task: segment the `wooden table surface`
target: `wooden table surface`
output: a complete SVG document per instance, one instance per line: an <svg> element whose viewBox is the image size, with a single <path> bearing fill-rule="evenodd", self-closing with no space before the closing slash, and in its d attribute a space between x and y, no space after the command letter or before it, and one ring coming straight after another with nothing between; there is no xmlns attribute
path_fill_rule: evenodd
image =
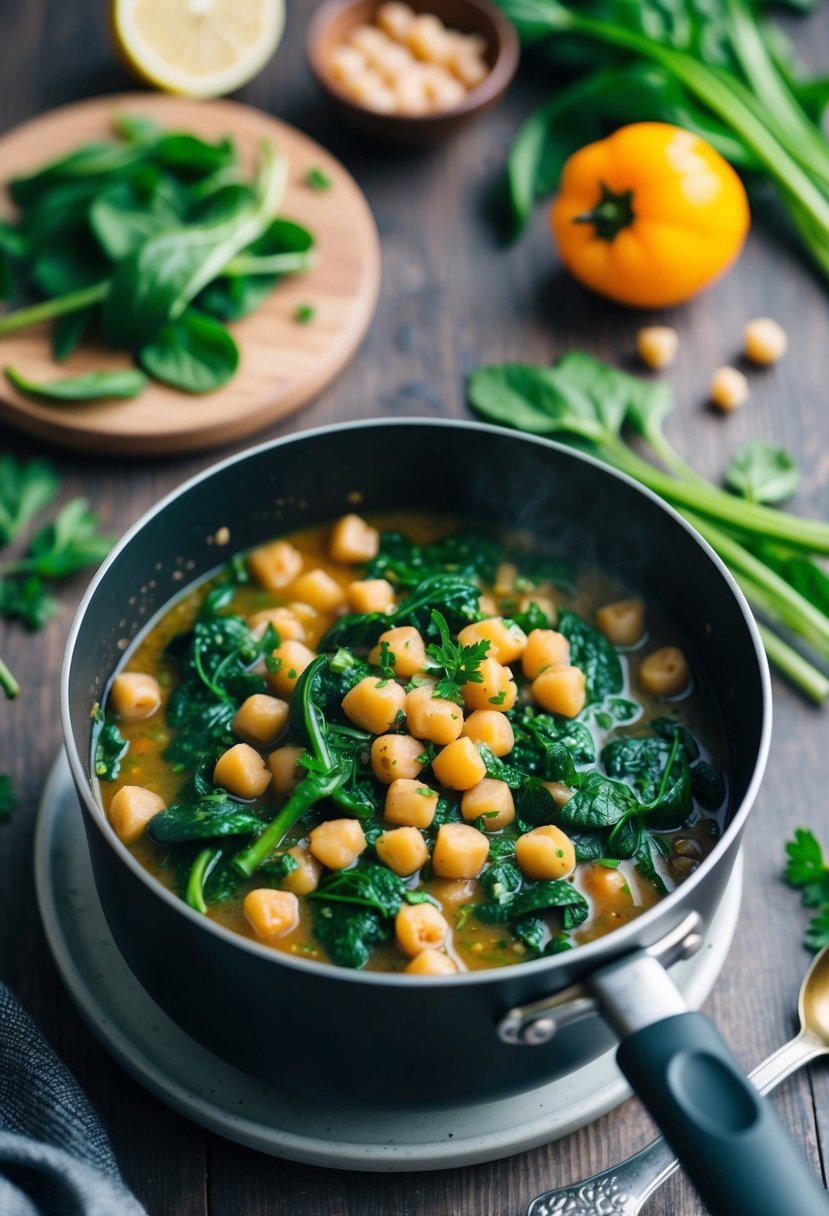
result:
<svg viewBox="0 0 829 1216"><path fill-rule="evenodd" d="M302 128L330 148L356 176L374 210L382 242L383 267L380 306L367 340L339 380L299 415L261 438L340 420L405 415L465 417L464 373L480 362L510 359L545 361L575 347L630 366L634 335L644 318L586 295L557 266L542 210L519 245L500 248L488 221L487 198L518 124L544 92L543 82L527 68L501 106L449 145L416 155L364 146L347 132L315 89L301 50L311 3L292 4L287 34L275 60L240 97ZM13 988L78 1078L101 1116L126 1178L153 1216L519 1216L536 1192L609 1166L646 1143L652 1128L636 1099L559 1142L488 1165L419 1174L362 1174L296 1165L236 1145L175 1114L121 1070L86 1029L60 982L40 927L32 879L32 837L43 782L60 744L58 676L67 630L84 581L77 578L62 592L63 612L36 636L0 624L0 651L13 661L24 688L17 703L0 703L0 770L12 773L21 804L0 832L0 976ZM735 446L752 437L780 444L799 458L804 475L794 507L804 514L829 518L829 326L826 291L778 227L757 220L739 265L710 292L682 309L656 315L680 331L680 353L673 375L679 401L668 430L678 449L709 476L717 477ZM800 943L807 913L781 879L784 842L796 825L810 824L829 841L825 769L829 735L829 708L817 711L775 677L773 742L767 774L745 837L745 891L734 946L706 1008L748 1069L792 1034L797 989L809 957ZM5 0L0 6L0 132L46 109L81 98L133 87L114 55L97 1ZM53 451L66 497L87 494L109 531L120 533L164 493L212 461L214 453L187 459L103 462ZM731 417L715 415L703 403L711 369L737 357L744 320L759 315L774 315L790 334L790 352L778 368L751 374L751 401ZM784 1084L774 1099L783 1119L818 1171L829 1144L829 1068L819 1065ZM824 14L788 25L810 66L824 74L829 57L829 17ZM702 1211L687 1181L677 1175L644 1209L653 1216L689 1216ZM43 450L25 437L0 427L0 450L27 456Z"/></svg>

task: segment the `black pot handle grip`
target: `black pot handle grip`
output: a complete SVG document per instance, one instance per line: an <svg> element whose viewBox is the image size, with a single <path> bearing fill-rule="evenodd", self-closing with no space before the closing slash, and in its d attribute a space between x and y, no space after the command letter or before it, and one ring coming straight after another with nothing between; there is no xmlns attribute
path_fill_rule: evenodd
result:
<svg viewBox="0 0 829 1216"><path fill-rule="evenodd" d="M829 1211L829 1198L781 1123L772 1105L761 1097L736 1064L730 1050L713 1024L701 1013L681 1012L641 1027L622 1042L617 1055L618 1064L658 1124L713 1216L825 1216Z"/></svg>

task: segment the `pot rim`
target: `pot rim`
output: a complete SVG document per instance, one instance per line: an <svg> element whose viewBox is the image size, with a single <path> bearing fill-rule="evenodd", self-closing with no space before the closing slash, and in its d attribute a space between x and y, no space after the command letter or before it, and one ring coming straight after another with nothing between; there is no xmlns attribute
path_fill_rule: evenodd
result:
<svg viewBox="0 0 829 1216"><path fill-rule="evenodd" d="M686 911L678 905L692 903L692 892L731 849L741 835L761 784L770 748L772 717L771 680L766 656L755 620L743 593L723 561L685 518L656 493L599 459L556 441L468 419L404 417L354 420L310 428L254 445L212 464L173 489L129 527L93 576L75 613L67 639L60 679L60 713L64 741L75 786L81 792L86 811L120 861L155 895L202 930L260 959L339 982L376 986L411 987L411 977L387 972L354 970L286 954L240 935L198 912L153 877L114 834L93 791L88 758L85 764L76 747L69 705L70 674L77 642L88 606L119 555L151 520L165 511L170 504L216 474L265 452L332 433L380 428L421 427L482 432L501 438L508 436L588 464L647 497L693 539L726 583L743 617L754 650L762 691L762 722L755 765L744 797L733 813L715 847L694 873L637 918L601 937L577 947L577 963L584 974L606 961L608 952L617 956L638 947L633 939L677 910L677 922ZM460 983L488 986L519 975L524 979L546 975L574 966L570 950L563 954L452 976L419 976L420 985L442 988Z"/></svg>

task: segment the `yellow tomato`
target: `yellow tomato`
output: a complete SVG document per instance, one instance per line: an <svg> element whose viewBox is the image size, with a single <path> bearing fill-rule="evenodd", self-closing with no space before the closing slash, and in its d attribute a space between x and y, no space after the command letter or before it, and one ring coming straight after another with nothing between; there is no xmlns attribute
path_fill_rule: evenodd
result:
<svg viewBox="0 0 829 1216"><path fill-rule="evenodd" d="M684 302L709 284L737 258L749 230L750 214L745 190L735 171L709 144L694 134L668 124L647 122L629 125L573 154L563 167L560 188L551 208L551 225L565 266L588 288L619 302L640 307L662 307Z"/></svg>

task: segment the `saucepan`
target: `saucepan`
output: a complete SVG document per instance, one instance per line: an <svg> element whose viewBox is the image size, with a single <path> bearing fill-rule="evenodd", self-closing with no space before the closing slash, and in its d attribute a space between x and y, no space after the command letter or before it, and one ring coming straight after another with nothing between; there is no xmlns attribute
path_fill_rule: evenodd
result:
<svg viewBox="0 0 829 1216"><path fill-rule="evenodd" d="M66 745L83 812L95 880L108 924L125 959L147 992L185 1031L223 1059L264 1081L326 1100L377 1103L389 1109L481 1103L540 1086L591 1062L620 1041L619 1064L661 1125L710 1208L731 1213L824 1212L826 1198L775 1116L745 1080L710 1021L686 1008L666 969L698 946L726 890L766 761L770 729L770 692L766 661L751 613L726 569L694 530L660 500L623 475L566 447L470 422L405 419L350 424L310 431L255 448L217 464L164 499L126 534L94 579L73 622L62 679L61 708ZM236 550L353 509L356 500L365 513L394 509L438 509L494 526L518 524L624 578L674 622L715 696L728 746L731 818L710 855L677 889L631 923L568 952L490 971L421 978L337 968L272 950L215 924L162 887L114 836L101 809L90 773L91 712L128 645L182 587L218 566L216 535L226 529Z"/></svg>

